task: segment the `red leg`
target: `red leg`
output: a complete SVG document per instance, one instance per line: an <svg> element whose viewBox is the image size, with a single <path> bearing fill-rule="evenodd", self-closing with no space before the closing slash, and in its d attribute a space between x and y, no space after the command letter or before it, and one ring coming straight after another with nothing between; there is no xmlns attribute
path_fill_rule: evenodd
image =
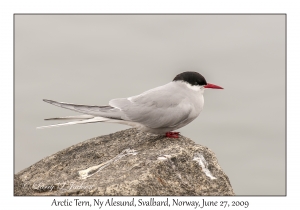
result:
<svg viewBox="0 0 300 210"><path fill-rule="evenodd" d="M178 132L167 132L165 135L166 137L171 138L179 138L180 133Z"/></svg>

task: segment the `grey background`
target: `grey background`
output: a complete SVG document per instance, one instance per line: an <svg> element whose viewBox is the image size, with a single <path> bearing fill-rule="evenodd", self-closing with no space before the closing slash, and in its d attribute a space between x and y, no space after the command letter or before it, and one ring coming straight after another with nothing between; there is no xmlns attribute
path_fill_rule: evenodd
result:
<svg viewBox="0 0 300 210"><path fill-rule="evenodd" d="M101 123L69 126L36 131L36 127L53 123L43 121L44 118L72 115L77 113L44 103L42 98L66 102L95 105L106 105L110 99L135 95L154 87L170 82L179 73L185 71L197 71L206 77L208 82L222 86L225 90L206 90L204 110L196 120L178 131L200 144L207 146L216 153L220 165L229 177L236 195L285 195L285 15L280 15L15 15L15 174L41 159L67 147L93 137L107 134L128 128L123 125Z"/></svg>

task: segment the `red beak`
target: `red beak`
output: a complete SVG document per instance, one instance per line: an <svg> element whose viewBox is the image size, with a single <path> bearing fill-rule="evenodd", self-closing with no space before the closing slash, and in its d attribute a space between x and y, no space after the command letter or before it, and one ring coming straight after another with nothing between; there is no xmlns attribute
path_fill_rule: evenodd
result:
<svg viewBox="0 0 300 210"><path fill-rule="evenodd" d="M221 87L213 84L207 83L208 84L203 87L207 88L218 89L225 89Z"/></svg>

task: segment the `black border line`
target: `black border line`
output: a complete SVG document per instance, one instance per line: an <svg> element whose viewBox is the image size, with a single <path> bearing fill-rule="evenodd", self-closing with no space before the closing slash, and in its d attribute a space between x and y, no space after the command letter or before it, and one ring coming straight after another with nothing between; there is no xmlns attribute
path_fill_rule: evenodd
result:
<svg viewBox="0 0 300 210"><path fill-rule="evenodd" d="M287 15L287 13L14 13L14 15Z"/></svg>
<svg viewBox="0 0 300 210"><path fill-rule="evenodd" d="M13 16L13 188L14 188L15 165L15 16L18 15L266 15L270 16L271 15L285 15L285 195L245 195L223 196L173 196L175 195L167 196L108 196L97 196L100 197L154 197L213 197L233 197L231 198L238 197L287 197L287 13L14 13ZM50 197L52 196L46 195L38 195L32 196L28 195L20 196L15 195L13 190L13 197ZM71 197L97 197L93 196L83 195L85 196L68 196ZM51 198L59 197L67 197L65 196L53 196ZM24 170L23 168L20 172Z"/></svg>
<svg viewBox="0 0 300 210"><path fill-rule="evenodd" d="M287 196L287 15L285 15L285 158L286 156L285 161L285 196Z"/></svg>

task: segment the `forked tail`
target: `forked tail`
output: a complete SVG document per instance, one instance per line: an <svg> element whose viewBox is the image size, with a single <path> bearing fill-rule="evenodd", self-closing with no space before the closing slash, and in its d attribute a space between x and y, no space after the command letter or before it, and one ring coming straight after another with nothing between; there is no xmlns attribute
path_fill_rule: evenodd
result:
<svg viewBox="0 0 300 210"><path fill-rule="evenodd" d="M69 125L80 124L92 123L101 122L109 121L110 119L102 117L93 117L92 115L92 118L83 118L83 115L81 115L76 118L75 118L76 116L72 116L56 118L44 119L47 120L59 120L78 119L76 120L78 121L73 121L64 123L51 125L45 126L37 127L37 129L49 128L53 127L57 127ZM81 120L77 120L79 119L81 119Z"/></svg>

